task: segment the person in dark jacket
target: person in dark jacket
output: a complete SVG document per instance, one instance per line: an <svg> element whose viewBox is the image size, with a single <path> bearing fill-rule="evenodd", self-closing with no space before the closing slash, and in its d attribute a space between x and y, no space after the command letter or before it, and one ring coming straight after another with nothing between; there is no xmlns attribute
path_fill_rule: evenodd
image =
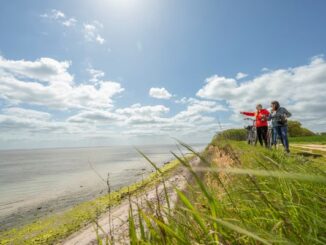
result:
<svg viewBox="0 0 326 245"><path fill-rule="evenodd" d="M281 107L278 101L272 101L271 104L272 109L271 113L267 119L272 121L273 135L272 143L275 147L277 142L277 137L279 137L284 147L286 152L290 153L289 147L289 143L287 133L287 118L291 117L291 113L286 109L283 107Z"/></svg>
<svg viewBox="0 0 326 245"><path fill-rule="evenodd" d="M256 127L258 139L260 143L261 146L263 146L263 141L266 147L268 147L267 141L268 121L269 111L263 108L261 104L258 104L256 107L256 112L239 112L242 114L247 116L251 116L255 117L256 121Z"/></svg>

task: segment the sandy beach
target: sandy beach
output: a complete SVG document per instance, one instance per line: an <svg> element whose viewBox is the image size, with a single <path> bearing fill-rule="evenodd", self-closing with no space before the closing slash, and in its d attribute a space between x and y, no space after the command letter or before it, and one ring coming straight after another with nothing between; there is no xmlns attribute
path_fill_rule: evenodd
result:
<svg viewBox="0 0 326 245"><path fill-rule="evenodd" d="M115 244L129 244L128 235L128 219L130 204L128 198L127 198L118 205L114 207L108 212L100 216L97 223L100 227L99 235L104 242L106 237L111 231L114 236L115 240L114 239ZM172 174L165 179L166 187L171 204L175 203L177 199L175 188L181 189L185 189L190 178L190 173L186 168L179 166ZM157 192L162 206L167 206L164 193L164 187L162 182L159 183L145 190L139 194L131 196L131 203L138 203L142 209L146 209L147 205L146 202L157 203ZM96 227L96 223L92 223L70 236L58 244L73 245L97 244ZM200 162L199 158L195 158L190 161L192 167L198 166ZM137 211L134 209L133 215L137 216ZM111 214L111 222L108 220Z"/></svg>

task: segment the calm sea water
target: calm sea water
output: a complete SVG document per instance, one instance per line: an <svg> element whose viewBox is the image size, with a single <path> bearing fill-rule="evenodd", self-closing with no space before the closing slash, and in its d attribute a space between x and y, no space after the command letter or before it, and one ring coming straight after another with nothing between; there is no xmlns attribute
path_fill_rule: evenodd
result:
<svg viewBox="0 0 326 245"><path fill-rule="evenodd" d="M98 175L99 173L105 180L109 172L112 189L116 189L130 184L140 180L154 170L148 162L136 152L135 147L119 146L112 147L81 148L51 149L29 150L18 150L0 151L0 228L4 229L15 226L21 225L53 212L57 212L68 208L85 200L89 200L105 193L106 189L106 185ZM155 146L138 146L138 148L160 166L172 159L171 151L178 152L176 145L157 145ZM198 151L204 148L204 145L191 145Z"/></svg>

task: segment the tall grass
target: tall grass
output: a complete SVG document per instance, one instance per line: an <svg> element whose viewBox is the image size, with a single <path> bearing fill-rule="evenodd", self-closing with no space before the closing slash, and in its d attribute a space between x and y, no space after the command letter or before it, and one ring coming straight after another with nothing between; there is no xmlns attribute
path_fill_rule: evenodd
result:
<svg viewBox="0 0 326 245"><path fill-rule="evenodd" d="M214 139L212 144L203 155L195 152L187 145L182 145L199 157L202 163L199 168L193 168L188 160L175 155L179 160L190 172L194 181L185 191L176 189L178 197L178 204L172 209L166 205L159 206L154 209L137 206L135 210L139 215L135 216L132 210L129 217L129 238L131 244L326 244L326 238L326 170L325 160L321 163L299 156L287 156L282 152L275 150L271 151L261 148L249 146L242 142L226 141L220 142ZM229 163L226 168L218 159L223 159Z"/></svg>

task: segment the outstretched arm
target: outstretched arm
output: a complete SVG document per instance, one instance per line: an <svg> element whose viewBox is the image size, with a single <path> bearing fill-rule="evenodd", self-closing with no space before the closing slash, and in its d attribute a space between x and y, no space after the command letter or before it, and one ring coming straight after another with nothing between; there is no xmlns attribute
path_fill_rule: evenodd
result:
<svg viewBox="0 0 326 245"><path fill-rule="evenodd" d="M242 114L248 116L255 116L255 113L253 112L239 112Z"/></svg>

